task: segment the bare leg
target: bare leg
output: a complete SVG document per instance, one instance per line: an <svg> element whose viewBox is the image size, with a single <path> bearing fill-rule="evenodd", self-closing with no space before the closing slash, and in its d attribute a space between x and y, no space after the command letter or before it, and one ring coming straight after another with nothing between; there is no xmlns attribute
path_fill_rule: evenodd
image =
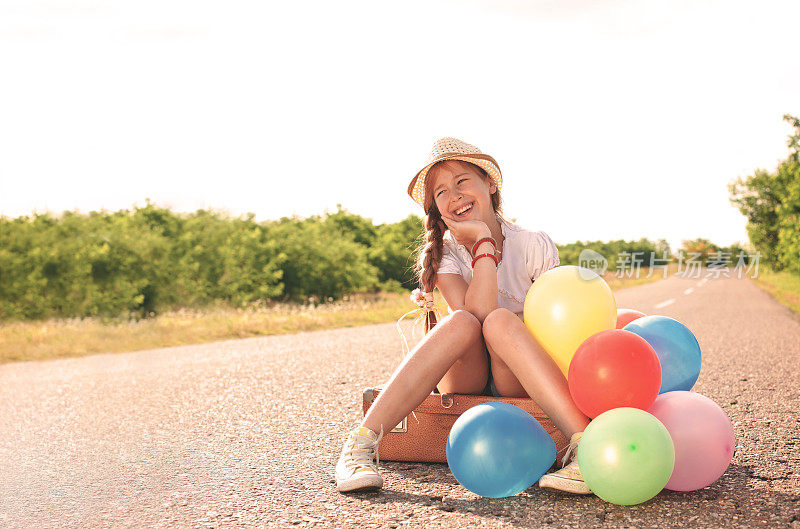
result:
<svg viewBox="0 0 800 529"><path fill-rule="evenodd" d="M486 343L492 357L492 373L499 393L504 394L504 386L507 391L515 392L520 384L529 395L553 421L558 429L569 439L573 434L584 430L589 423L589 419L575 405L569 392L567 381L555 363L520 319L511 311L502 308L494 310L484 319L483 332Z"/></svg>
<svg viewBox="0 0 800 529"><path fill-rule="evenodd" d="M397 368L389 381L368 410L361 425L380 433L382 425L385 434L392 429L430 394L443 377L465 352L473 350L478 346L485 362L480 321L468 311L458 310L445 317L422 339ZM484 385L486 380L484 373Z"/></svg>

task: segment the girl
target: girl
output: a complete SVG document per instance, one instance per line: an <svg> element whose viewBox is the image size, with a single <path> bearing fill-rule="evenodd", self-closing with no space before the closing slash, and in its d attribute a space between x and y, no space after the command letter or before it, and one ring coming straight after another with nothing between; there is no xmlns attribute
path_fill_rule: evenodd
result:
<svg viewBox="0 0 800 529"><path fill-rule="evenodd" d="M531 397L551 418L559 430L571 441L560 470L541 477L538 485L578 493L589 493L576 464L575 449L589 419L578 410L571 398L565 377L523 323L523 303L528 290L536 277L559 264L558 252L552 240L543 232L531 232L505 220L501 214L501 172L495 159L473 146L451 137L436 141L428 161L409 184L409 195L425 209L426 241L420 251L417 269L426 305L426 335L403 360L367 412L360 426L348 434L335 470L338 491L382 488L383 480L377 471L378 445L384 434L416 408L432 391L514 397ZM437 323L433 298L433 287L439 288L451 312Z"/></svg>

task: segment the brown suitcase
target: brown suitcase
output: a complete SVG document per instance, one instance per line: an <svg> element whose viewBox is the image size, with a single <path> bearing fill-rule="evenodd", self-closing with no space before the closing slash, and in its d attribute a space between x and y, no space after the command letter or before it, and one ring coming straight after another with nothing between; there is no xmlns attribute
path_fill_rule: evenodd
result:
<svg viewBox="0 0 800 529"><path fill-rule="evenodd" d="M427 462L446 462L446 444L450 429L456 420L463 412L476 405L488 402L503 402L515 405L531 414L554 440L557 448L557 461L564 453L569 442L555 426L550 418L529 398L493 397L489 396L446 393L431 393L418 407L390 432L386 432L379 446L379 456L381 460ZM364 388L363 395L363 411L365 415L368 409L381 390L382 386Z"/></svg>

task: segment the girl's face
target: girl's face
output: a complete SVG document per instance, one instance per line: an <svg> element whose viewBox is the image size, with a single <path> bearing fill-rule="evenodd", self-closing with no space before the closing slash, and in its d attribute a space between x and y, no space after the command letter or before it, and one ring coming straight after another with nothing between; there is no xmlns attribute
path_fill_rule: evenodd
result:
<svg viewBox="0 0 800 529"><path fill-rule="evenodd" d="M443 217L459 220L482 220L487 221L495 216L490 195L496 192L497 188L495 183L489 178L484 179L475 167L471 164L455 160L449 160L438 165L433 172L429 173L429 178L432 177L433 196L436 206Z"/></svg>

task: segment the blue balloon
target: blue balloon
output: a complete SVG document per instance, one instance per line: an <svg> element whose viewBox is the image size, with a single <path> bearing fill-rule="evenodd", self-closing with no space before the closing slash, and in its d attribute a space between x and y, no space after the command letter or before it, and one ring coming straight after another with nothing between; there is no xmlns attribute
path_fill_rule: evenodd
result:
<svg viewBox="0 0 800 529"><path fill-rule="evenodd" d="M693 387L699 376L701 365L701 351L697 340L693 334L685 325L674 319L665 316L653 315L639 318L625 325L622 329L634 333L642 337L653 347L660 361L662 372L662 379L659 394L679 390L688 391Z"/></svg>
<svg viewBox="0 0 800 529"><path fill-rule="evenodd" d="M556 447L553 440L535 418L517 406L501 402L491 402L477 405L464 412L455 422L449 433L446 448L446 458L451 471L458 482L469 490L481 496L495 498L512 496L530 487L553 465L556 455Z"/></svg>

